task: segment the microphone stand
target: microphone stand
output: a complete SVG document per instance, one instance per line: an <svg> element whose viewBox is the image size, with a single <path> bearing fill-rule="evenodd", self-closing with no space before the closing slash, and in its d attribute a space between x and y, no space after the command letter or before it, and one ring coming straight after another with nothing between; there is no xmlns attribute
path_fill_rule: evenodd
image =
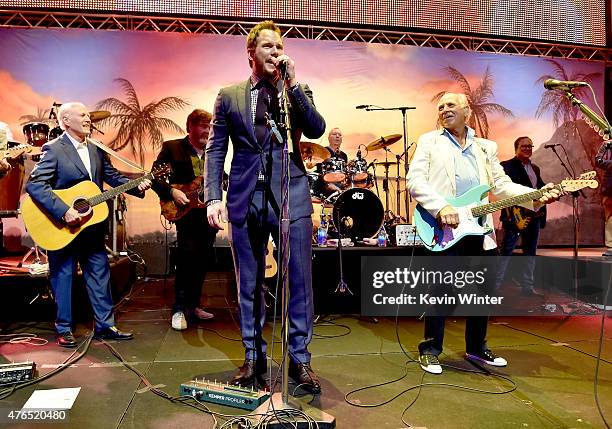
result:
<svg viewBox="0 0 612 429"><path fill-rule="evenodd" d="M364 109L367 111L401 111L402 115L403 133L403 152L406 154L409 148L407 144L407 135L406 112L408 110L415 110L417 107L403 106L398 107L386 108L373 106L369 106ZM406 217L407 223L410 223L409 207L410 197L409 192L405 192L405 202ZM407 175L409 170L409 157L406 155L404 159L404 179ZM400 214L398 211L398 217Z"/></svg>
<svg viewBox="0 0 612 429"><path fill-rule="evenodd" d="M577 198L579 194L578 192L572 192L572 205L573 209L572 213L573 225L573 254L574 258L578 258L578 233L579 235L577 219L578 215L578 203ZM550 147L562 166L569 175L570 177L574 178L574 172L573 174L560 156L554 145Z"/></svg>
<svg viewBox="0 0 612 429"><path fill-rule="evenodd" d="M292 127L289 111L288 91L286 79L286 68L282 67L281 74L282 90L279 97L281 127L285 132L286 138L279 132L275 122L268 117L267 122L275 139L282 145L281 182L281 206L279 216L279 225L280 229L279 240L279 261L278 268L282 287L281 336L281 392L274 392L275 380L270 379L271 394L270 398L261 404L253 413L262 424L265 420L266 427L272 429L281 429L287 427L287 410L294 410L292 414L292 424L299 423L305 423L299 415L303 407L294 401L289 402L288 385L289 352L288 347L289 317L288 310L290 295L289 281L290 237L290 218L289 195L290 173L290 155L293 151ZM311 407L308 414L308 421L315 421L318 428L325 429L335 428L335 417ZM267 414L271 409L274 414L274 420L270 420ZM311 414L318 414L314 419Z"/></svg>

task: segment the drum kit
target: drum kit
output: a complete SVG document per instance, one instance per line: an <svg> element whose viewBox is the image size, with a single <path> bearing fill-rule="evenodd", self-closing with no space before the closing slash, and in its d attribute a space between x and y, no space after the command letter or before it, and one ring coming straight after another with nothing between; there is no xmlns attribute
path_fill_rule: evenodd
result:
<svg viewBox="0 0 612 429"><path fill-rule="evenodd" d="M338 156L333 155L324 147L313 142L304 141L300 142L301 157L308 170L307 174L312 202L316 205L321 205L318 220L316 212L313 216L314 234L312 239L316 242L317 230L321 224L329 225L329 237L338 236L358 241L372 237L378 233L382 225L398 221L389 209L388 183L390 166L397 165L398 169L396 180L399 184L399 161L369 162L362 155L362 147L365 146L366 155L373 151L385 149L385 159L390 151L388 147L402 139L401 134L392 134L374 140L358 149L355 159L348 161ZM377 176L369 171L371 167L375 170L376 166L383 166L385 170L383 184L386 204L384 208L378 195ZM376 194L371 190L376 185Z"/></svg>

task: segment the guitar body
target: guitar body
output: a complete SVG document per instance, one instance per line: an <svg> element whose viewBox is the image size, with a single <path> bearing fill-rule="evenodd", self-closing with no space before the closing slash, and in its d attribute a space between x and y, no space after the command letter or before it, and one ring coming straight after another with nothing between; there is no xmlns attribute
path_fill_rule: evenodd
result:
<svg viewBox="0 0 612 429"><path fill-rule="evenodd" d="M266 250L265 267L265 277L266 279L274 277L277 273L278 268L277 263L274 256L274 248L273 241L269 240L268 245Z"/></svg>
<svg viewBox="0 0 612 429"><path fill-rule="evenodd" d="M160 206L162 215L170 222L175 222L187 214L191 210L195 208L205 208L205 204L200 202L199 198L199 194L202 184L203 178L202 176L198 176L191 182L187 184L176 184L170 185L174 188L183 191L190 200L189 204L182 206L177 206L173 199L167 200L160 200Z"/></svg>
<svg viewBox="0 0 612 429"><path fill-rule="evenodd" d="M537 218L543 216L542 212L538 212L527 209L523 207L517 206L513 206L505 209L507 217L518 231L524 230L534 218Z"/></svg>
<svg viewBox="0 0 612 429"><path fill-rule="evenodd" d="M426 247L430 250L436 252L447 250L466 236L481 236L489 233L492 229L483 225L486 216L479 218L474 217L471 213L472 208L478 206L481 202L483 195L489 191L489 186L485 185L480 185L471 189L459 197L447 198L446 200L450 205L456 209L459 214L459 224L457 228L441 227L436 219L420 205L417 205L413 215L413 221L418 234Z"/></svg>
<svg viewBox="0 0 612 429"><path fill-rule="evenodd" d="M62 222L57 222L47 215L45 211L34 202L28 194L21 203L21 212L24 223L30 235L36 244L45 250L59 250L71 243L84 229L104 221L108 216L109 212L108 205L104 203L93 206L88 214L79 225L70 227ZM52 191L69 206L73 206L74 201L83 198L90 198L101 194L99 187L92 181L83 181L68 189Z"/></svg>

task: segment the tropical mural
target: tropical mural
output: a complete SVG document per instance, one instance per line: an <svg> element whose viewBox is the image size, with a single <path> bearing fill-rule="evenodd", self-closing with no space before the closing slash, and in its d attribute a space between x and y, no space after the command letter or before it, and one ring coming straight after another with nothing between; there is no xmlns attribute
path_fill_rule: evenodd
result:
<svg viewBox="0 0 612 429"><path fill-rule="evenodd" d="M603 105L603 63L479 53L452 50L346 42L286 39L285 50L296 62L298 81L310 84L314 94L314 100L327 122L327 132L338 126L344 134L343 150L353 159L358 149L379 137L403 132L401 112L355 110L356 105L369 104L384 107L413 106L407 115L407 146L411 155L419 135L436 127L436 100L446 91L466 93L474 113L471 124L478 134L498 142L500 160L513 157L513 141L520 136L529 135L535 143L534 161L541 167L545 181L555 181L593 168L593 158L602 138L591 129L560 91L546 91L541 84L546 78L589 81L595 90L595 99L588 88L577 88L574 93L589 106ZM108 111L111 115L95 124L99 130L93 136L145 168L150 168L163 140L184 136L186 116L196 107L212 111L216 95L221 87L245 80L250 74L243 36L199 35L174 33L120 32L80 30L0 29L0 56L9 60L0 65L0 121L9 124L15 140L25 141L22 131L24 123L41 122L55 126L50 110L54 103L80 100L92 110ZM157 241L165 235L167 225L160 219L158 198L152 191L142 200L127 197L126 227L131 242ZM604 239L600 196L594 191L586 191L577 198L581 244L600 244ZM542 244L571 244L573 237L572 200L566 197L549 209L551 221L542 233ZM6 242L12 246L29 246L28 237L19 218L4 220ZM393 160L405 150L401 140L385 150L363 152L368 162ZM396 208L396 168L390 172L390 208ZM138 174L135 170L116 161L115 165L125 173ZM561 143L557 156L543 145ZM379 183L385 175L379 166L374 173ZM403 180L400 176L400 200L404 201ZM26 160L25 179L34 162ZM327 145L325 135L314 143ZM385 198L379 185L379 197L384 202ZM563 165L573 168L573 172L566 172ZM226 243L222 234L217 242Z"/></svg>

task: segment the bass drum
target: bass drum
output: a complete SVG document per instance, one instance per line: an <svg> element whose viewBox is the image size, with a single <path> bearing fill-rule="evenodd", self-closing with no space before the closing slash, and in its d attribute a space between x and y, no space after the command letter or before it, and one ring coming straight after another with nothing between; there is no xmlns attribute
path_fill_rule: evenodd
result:
<svg viewBox="0 0 612 429"><path fill-rule="evenodd" d="M335 200L333 208L333 222L340 231L343 237L350 237L357 240L372 237L377 234L384 220L384 209L380 200L374 193L367 189L353 188L345 191Z"/></svg>

